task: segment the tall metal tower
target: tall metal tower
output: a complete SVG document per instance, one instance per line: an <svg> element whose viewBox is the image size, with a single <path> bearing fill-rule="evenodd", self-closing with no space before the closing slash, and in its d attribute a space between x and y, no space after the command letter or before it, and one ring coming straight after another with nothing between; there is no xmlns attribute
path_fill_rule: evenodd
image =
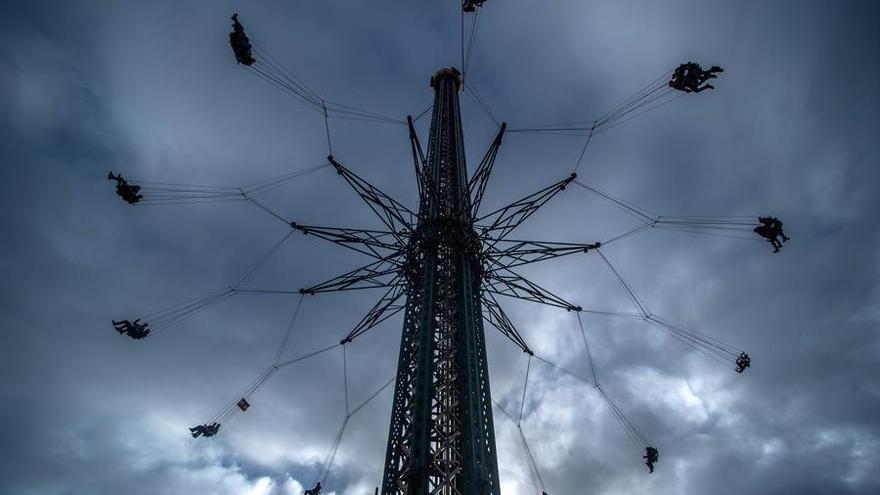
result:
<svg viewBox="0 0 880 495"><path fill-rule="evenodd" d="M499 494L498 473L491 400L480 298L482 263L479 237L474 230L459 107L459 92L462 86L461 74L452 67L437 72L431 79L434 96L433 116L428 147L428 157L420 178L420 202L417 225L406 249L405 276L407 298L384 471L382 494Z"/></svg>
<svg viewBox="0 0 880 495"><path fill-rule="evenodd" d="M390 384L390 380L360 405L350 407L345 346L401 311L404 318L382 485L382 495L500 495L492 406L483 322L488 323L529 356L518 419L496 404L517 425L537 490L544 491L543 483L521 427L532 358L593 386L637 447L643 448L651 470L659 452L598 383L580 313L642 320L720 362L733 362L739 374L751 365L745 351L651 313L599 248L650 228L729 234L735 230L748 235L772 225L757 226L741 217L661 216L576 180L576 171L592 137L674 99L677 91L700 92L685 80L695 64L682 64L667 83L662 77L584 128L582 123L551 124L513 130L517 132L584 133L585 142L573 173L526 196L486 213L479 210L506 128L504 122L470 178L467 174L459 102L464 80L455 68L440 69L431 79L434 101L427 155L423 152L411 116L406 121L326 100L274 62L271 55L256 60L236 14L230 39L238 62L258 76L323 115L330 154L326 164L239 187L218 187L155 182L137 186L110 172L108 179L116 182L116 192L126 203L184 203L247 200L295 231L345 247L371 259L367 264L299 290L264 289L248 285L251 278L291 235L292 231L230 285L178 305L137 318L112 322L116 331L138 341L167 328L210 305L238 294L300 294L304 295L366 289L386 289L377 302L340 342L290 360L280 361L293 326L292 321L271 365L239 395L205 424L189 429L194 437L215 435L231 415L249 408L248 400L277 370L342 346L345 399L345 418L315 482L326 483L348 420ZM333 158L329 121L332 117L407 125L419 195L418 212L414 212ZM289 220L265 205L257 196L301 176L331 166L384 225L378 229L308 225ZM512 232L572 182L640 220L640 225L600 243L562 242L510 238ZM581 308L516 272L517 267L593 251L606 264L633 303L634 313ZM537 303L576 313L592 379L582 378L533 353L499 303L498 296ZM775 221L779 219L759 217L758 222ZM715 66L704 73L721 72Z"/></svg>

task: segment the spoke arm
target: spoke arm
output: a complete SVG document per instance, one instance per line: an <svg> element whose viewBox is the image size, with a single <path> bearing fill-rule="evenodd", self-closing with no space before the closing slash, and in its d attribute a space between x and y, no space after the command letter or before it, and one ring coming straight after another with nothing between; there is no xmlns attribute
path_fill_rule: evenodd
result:
<svg viewBox="0 0 880 495"><path fill-rule="evenodd" d="M485 253L485 257L492 263L501 267L510 268L579 253L586 253L599 248L602 243L572 243L514 240L499 240L488 248Z"/></svg>
<svg viewBox="0 0 880 495"><path fill-rule="evenodd" d="M468 186L468 193L471 199L471 217L475 218L478 213L480 205L492 171L497 154L501 144L503 135L506 129L507 123L502 123L498 133L486 153L470 180Z"/></svg>
<svg viewBox="0 0 880 495"><path fill-rule="evenodd" d="M384 259L391 255L397 254L403 250L403 246L398 240L398 234L388 231L330 227L306 225L290 222L290 226L306 235L311 235L334 243L378 259Z"/></svg>
<svg viewBox="0 0 880 495"><path fill-rule="evenodd" d="M317 293L333 292L374 288L389 287L399 282L398 278L401 271L400 260L396 257L388 257L342 274L319 284L300 289L300 293L313 295Z"/></svg>
<svg viewBox="0 0 880 495"><path fill-rule="evenodd" d="M505 237L558 193L576 178L576 173L568 177L560 181L512 203L480 217L477 221L481 224L491 221L488 225L482 228L483 236L495 238L488 241L493 245Z"/></svg>
<svg viewBox="0 0 880 495"><path fill-rule="evenodd" d="M407 116L407 120L409 131L409 137L411 145L413 157L413 161L419 197L422 197L423 189L423 172L425 168L426 160L416 132L414 126L412 116Z"/></svg>
<svg viewBox="0 0 880 495"><path fill-rule="evenodd" d="M328 159L336 170L364 201L390 231L394 232L395 237L402 243L403 241L399 236L398 232L411 230L415 216L413 212L336 161L333 157L329 155Z"/></svg>
<svg viewBox="0 0 880 495"><path fill-rule="evenodd" d="M340 343L343 345L352 341L359 336L400 312L405 308L405 305L397 302L405 295L405 286L401 282L402 278L399 273L391 282L391 287L373 307L368 312L354 328Z"/></svg>
<svg viewBox="0 0 880 495"><path fill-rule="evenodd" d="M490 293L548 305L565 309L569 311L581 311L582 307L571 303L535 283L508 269L503 268L495 272L489 272L484 278L484 291Z"/></svg>
<svg viewBox="0 0 880 495"><path fill-rule="evenodd" d="M481 297L484 311L483 315L484 319L525 352L532 355L533 353L502 308L492 293L484 291Z"/></svg>

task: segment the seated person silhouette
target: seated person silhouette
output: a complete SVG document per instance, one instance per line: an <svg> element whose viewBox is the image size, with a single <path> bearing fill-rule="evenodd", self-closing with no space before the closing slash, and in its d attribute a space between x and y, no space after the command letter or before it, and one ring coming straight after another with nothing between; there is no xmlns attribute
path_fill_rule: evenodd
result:
<svg viewBox="0 0 880 495"><path fill-rule="evenodd" d="M321 486L321 482L317 482L317 484L312 489L308 490L305 491L304 495L320 495L321 493L322 488Z"/></svg>
<svg viewBox="0 0 880 495"><path fill-rule="evenodd" d="M782 229L782 223L777 217L759 217L758 219L761 224L753 229L754 232L768 240L768 241L774 249L774 253L779 252L783 242L791 239L785 235ZM780 242L779 237L783 240Z"/></svg>
<svg viewBox="0 0 880 495"><path fill-rule="evenodd" d="M149 323L140 323L140 318L133 321L127 320L120 320L122 321L111 320L115 330L122 335L127 335L133 339L138 340L145 338L150 332Z"/></svg>
<svg viewBox="0 0 880 495"><path fill-rule="evenodd" d="M783 224L781 220L776 217L759 217L759 221L763 224L768 226L775 234L782 238L783 243L790 239L789 237L784 234L783 229Z"/></svg>
<svg viewBox="0 0 880 495"><path fill-rule="evenodd" d="M469 13L475 11L476 7L481 7L486 0L463 0L462 8L464 12Z"/></svg>
<svg viewBox="0 0 880 495"><path fill-rule="evenodd" d="M128 182L120 175L114 175L111 171L108 175L108 180L114 180L117 182L116 187L116 192L123 200L132 205L140 201L144 197L139 192L141 188L140 186L128 184Z"/></svg>
<svg viewBox="0 0 880 495"><path fill-rule="evenodd" d="M214 423L198 425L189 429L193 438L198 438L199 436L203 436L207 438L216 435L219 431L220 427L220 423L216 422L212 422Z"/></svg>
<svg viewBox="0 0 880 495"><path fill-rule="evenodd" d="M233 24L233 31L229 33L230 44L233 50L235 56L238 63L244 65L249 66L257 61L252 54L252 47L243 27L238 20L237 13L231 17Z"/></svg>
<svg viewBox="0 0 880 495"><path fill-rule="evenodd" d="M703 84L710 79L718 77L714 73L723 72L722 67L713 66L708 70L704 70L698 63L688 62L679 66L674 72L672 77L668 83L668 86L679 91L698 93L707 89L715 89L711 84Z"/></svg>
<svg viewBox="0 0 880 495"><path fill-rule="evenodd" d="M649 467L649 472L652 473L654 472L654 463L658 462L659 454L658 450L654 447L648 446L646 449L646 455L642 457L647 460L645 464Z"/></svg>
<svg viewBox="0 0 880 495"><path fill-rule="evenodd" d="M743 351L738 358L737 356L736 363L736 371L741 374L746 368L750 367L750 357Z"/></svg>

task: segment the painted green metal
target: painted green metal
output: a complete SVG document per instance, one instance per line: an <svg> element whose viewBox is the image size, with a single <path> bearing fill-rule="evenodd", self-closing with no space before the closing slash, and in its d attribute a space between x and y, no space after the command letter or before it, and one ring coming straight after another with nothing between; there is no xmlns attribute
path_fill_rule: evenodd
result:
<svg viewBox="0 0 880 495"><path fill-rule="evenodd" d="M382 487L382 494L500 495L499 482L480 293L482 271L480 239L474 230L459 107L461 76L457 70L448 67L437 72L431 82L435 96L427 159L421 175L421 192L418 224L409 242L405 267L407 299Z"/></svg>

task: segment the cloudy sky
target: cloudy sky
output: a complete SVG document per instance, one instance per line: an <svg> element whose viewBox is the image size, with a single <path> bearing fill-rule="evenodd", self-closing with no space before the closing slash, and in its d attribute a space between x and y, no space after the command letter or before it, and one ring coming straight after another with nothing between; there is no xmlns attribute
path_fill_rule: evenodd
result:
<svg viewBox="0 0 880 495"><path fill-rule="evenodd" d="M324 163L327 150L322 117L236 66L227 43L229 14L238 11L251 37L326 98L402 118L431 103L428 79L436 68L460 63L460 11L455 1L90 1L22 2L5 4L2 50L2 241L0 494L294 494L313 482L345 414L341 350L278 371L252 399L252 407L210 440L190 438L186 427L207 420L270 364L299 296L240 294L138 343L113 332L110 319L150 313L226 285L287 233L285 226L247 202L129 207L114 196L108 170L144 180L236 186ZM726 68L713 91L690 95L594 138L579 171L581 180L660 213L716 215L771 213L783 219L792 241L776 256L763 243L656 230L629 237L604 251L653 312L749 350L754 366L740 376L641 322L584 316L597 371L606 389L662 452L652 476L596 392L578 382L533 362L522 425L549 494L782 494L880 493L880 386L876 377L880 345L878 147L880 11L876 2L488 0L483 10L468 74L494 115L512 125L591 120L686 59ZM335 157L408 205L416 200L405 127L337 120L330 123ZM584 140L572 136L509 134L499 155L486 206L499 206L570 174ZM380 481L391 398L390 388L350 419L327 488L330 493L367 495ZM263 200L286 218L310 224L379 227L339 177L326 168L267 194ZM521 228L520 237L578 242L606 239L633 226L632 219L580 188L569 188ZM251 281L254 286L293 289L320 281L366 261L355 253L296 234ZM626 295L598 257L583 255L523 270L535 280L584 307L630 311ZM306 297L284 357L294 357L339 341L379 296L366 292ZM572 312L506 300L503 306L537 353L580 373L589 372ZM401 321L397 316L347 347L351 403L363 401L394 373ZM526 357L494 331L487 333L494 399L517 411L526 367ZM513 423L495 411L503 494L535 493ZM466 97L462 115L472 168L490 142L496 125Z"/></svg>

